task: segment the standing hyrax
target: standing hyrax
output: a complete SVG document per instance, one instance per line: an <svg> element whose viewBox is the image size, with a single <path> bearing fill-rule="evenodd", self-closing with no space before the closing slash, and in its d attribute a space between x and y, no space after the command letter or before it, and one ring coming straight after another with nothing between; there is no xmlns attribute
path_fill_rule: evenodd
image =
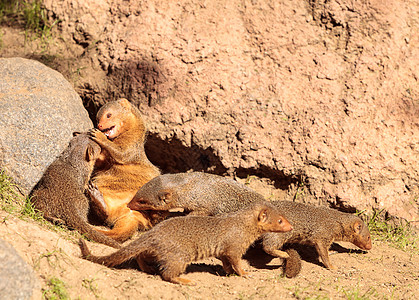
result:
<svg viewBox="0 0 419 300"><path fill-rule="evenodd" d="M110 255L101 257L91 255L84 241L80 239L80 245L83 257L91 261L113 267L135 257L141 270L148 272L154 271L149 263L155 262L159 265L160 273L163 279L175 283L188 284L189 280L179 277L191 262L208 257L217 257L222 261L224 270L229 274L236 273L241 276L248 274L241 268L241 258L249 246L262 234L268 232L279 232L288 231L293 228L286 219L280 215L275 208L267 204L253 204L237 212L216 217L212 216L196 216L176 217L163 221L142 235L135 241Z"/></svg>
<svg viewBox="0 0 419 300"><path fill-rule="evenodd" d="M90 130L91 138L101 146L102 153L96 165L95 171L92 177L92 182L88 190L93 202L102 204L100 213L104 216L106 222L113 229L101 231L106 235L120 242L127 240L140 228L144 229L150 227L151 223L147 216L138 211L132 211L126 206L142 185L160 174L160 170L148 160L144 148L146 133L145 125L138 109L126 99L119 100L110 102L101 107L97 114L98 129Z"/></svg>
<svg viewBox="0 0 419 300"><path fill-rule="evenodd" d="M287 257L287 254L279 250L286 244L293 244L291 243L314 245L324 265L329 269L335 269L329 259L328 250L334 241L346 241L351 243L364 250L370 250L372 246L370 234L367 226L359 217L355 215L324 207L317 207L306 204L288 201L276 201L271 203L291 222L294 231L280 234L270 233L265 234L262 239L263 249L268 253L274 256L283 257Z"/></svg>
<svg viewBox="0 0 419 300"><path fill-rule="evenodd" d="M78 134L72 138L69 145L53 163L48 167L40 180L31 192L31 200L35 208L43 213L44 217L49 220L55 222L61 222L75 229L89 238L93 240L116 248L120 248L119 243L112 239L97 231L88 223L87 218L89 211L89 202L84 193L87 184L93 169L95 162L101 151L100 146L90 139L87 134Z"/></svg>
<svg viewBox="0 0 419 300"><path fill-rule="evenodd" d="M179 207L193 214L214 215L235 211L253 202L260 202L264 200L261 195L242 184L231 179L211 174L195 172L191 173L166 174L159 176L144 185L137 193L128 205L133 210L167 210ZM285 265L285 273L289 278L297 275L301 268L301 260L297 252L293 249L287 249L286 253L280 250L285 243L307 243L315 245L326 267L331 268L327 251L333 241L350 241L362 249L369 250L371 246L370 236L366 226L359 217L323 207L317 207L299 203L284 201L273 202L282 214L287 218L294 227L293 231L285 234L281 233L277 234L269 233L263 239L264 250L271 255L287 259Z"/></svg>
<svg viewBox="0 0 419 300"><path fill-rule="evenodd" d="M244 185L232 179L212 174L196 172L190 173L164 174L153 179L142 186L128 205L132 210L167 210L175 208L183 208L186 212L190 212L195 215L217 215L236 211L253 202L265 202L263 196Z"/></svg>

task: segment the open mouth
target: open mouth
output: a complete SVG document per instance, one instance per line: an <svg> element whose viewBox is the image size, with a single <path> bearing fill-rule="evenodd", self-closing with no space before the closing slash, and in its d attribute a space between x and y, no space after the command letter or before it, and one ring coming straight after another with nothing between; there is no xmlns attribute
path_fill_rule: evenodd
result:
<svg viewBox="0 0 419 300"><path fill-rule="evenodd" d="M105 135L106 136L109 138L113 137L115 134L115 126L111 126L110 128L103 129L102 131Z"/></svg>

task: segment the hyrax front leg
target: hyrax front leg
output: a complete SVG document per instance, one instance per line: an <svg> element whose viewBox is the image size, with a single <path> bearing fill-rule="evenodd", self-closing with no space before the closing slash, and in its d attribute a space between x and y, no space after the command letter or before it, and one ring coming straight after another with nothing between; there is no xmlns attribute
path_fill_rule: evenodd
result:
<svg viewBox="0 0 419 300"><path fill-rule="evenodd" d="M113 159L113 161L119 164L123 164L127 163L126 159L127 155L123 149L121 149L115 145L106 136L106 135L99 130L95 128L88 130L88 133L91 139L101 146L101 147L107 151L109 156Z"/></svg>
<svg viewBox="0 0 419 300"><path fill-rule="evenodd" d="M248 277L248 272L247 272L242 268L242 264L241 257L239 257L235 255L231 256L226 256L226 257L231 265L232 269L240 276Z"/></svg>
<svg viewBox="0 0 419 300"><path fill-rule="evenodd" d="M229 260L226 256L222 256L218 258L222 261L224 271L225 271L227 275L230 275L234 273L233 267L232 266Z"/></svg>

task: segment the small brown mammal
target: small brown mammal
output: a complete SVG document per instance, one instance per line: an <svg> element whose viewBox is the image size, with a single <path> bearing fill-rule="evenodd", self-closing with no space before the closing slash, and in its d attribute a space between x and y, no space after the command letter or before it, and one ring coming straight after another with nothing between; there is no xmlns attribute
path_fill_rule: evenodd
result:
<svg viewBox="0 0 419 300"><path fill-rule="evenodd" d="M151 223L147 216L137 211L131 211L127 205L142 185L160 174L160 170L148 160L144 148L146 133L145 125L138 109L126 99L122 99L110 102L101 107L97 114L98 129L90 130L91 138L101 146L102 154L96 165L95 171L92 177L92 183L88 190L93 201L103 205L100 214L105 216L106 222L114 228L102 232L117 241L122 242L130 238L137 229L150 227Z"/></svg>
<svg viewBox="0 0 419 300"><path fill-rule="evenodd" d="M212 174L197 172L189 173L165 174L157 177L142 186L128 205L132 210L167 210L175 208L182 208L193 215L217 215L236 211L253 202L264 202L265 200L261 195L244 185L232 179Z"/></svg>
<svg viewBox="0 0 419 300"><path fill-rule="evenodd" d="M279 250L286 244L292 244L292 243L313 245L326 268L331 269L335 269L329 260L328 250L334 241L346 241L352 243L361 249L366 250L370 250L372 246L370 234L367 226L359 217L355 215L324 207L318 207L306 204L289 201L276 201L272 203L290 222L293 226L293 231L281 234L269 233L265 234L262 238L262 243L264 251L274 256L285 258L290 256L284 252ZM297 276L298 272L288 270L289 274L295 274L291 277ZM287 275L287 269L292 267L285 266L285 272ZM300 259L294 256L293 260Z"/></svg>
<svg viewBox="0 0 419 300"><path fill-rule="evenodd" d="M235 211L253 202L261 202L265 200L261 195L242 184L231 179L211 174L194 172L192 173L184 173L160 175L144 185L137 193L128 205L132 209L168 210L174 208L180 207L193 214L210 215L217 215ZM333 241L349 241L362 249L367 250L371 249L371 241L368 229L359 217L332 209L287 201L272 202L294 227L292 232L276 234L270 233L263 237L263 245L266 252L272 255L286 259L284 266L286 277L295 277L301 269L301 259L294 249L284 251L279 250L287 243L314 244L326 268L332 268L327 251Z"/></svg>
<svg viewBox="0 0 419 300"><path fill-rule="evenodd" d="M89 238L97 242L105 244L117 248L121 247L116 241L97 231L88 223L89 201L84 192L94 166L95 162L101 151L100 146L90 139L87 134L78 134L73 137L68 146L54 162L48 167L40 180L30 194L32 202L35 208L42 212L45 218L53 222L63 223L75 229Z"/></svg>
<svg viewBox="0 0 419 300"><path fill-rule="evenodd" d="M91 255L84 241L79 240L83 258L110 267L115 266L135 257L141 270L147 272L154 272L149 263L155 262L159 265L161 277L165 280L174 283L189 284L190 280L179 277L191 262L208 257L216 257L220 259L227 274L235 272L241 276L248 274L241 268L241 257L252 243L261 235L266 232L279 232L288 231L293 228L286 219L280 215L274 207L266 204L254 204L234 213L216 217L212 216L191 216L171 218L162 222L143 234L136 240L111 255L100 257Z"/></svg>

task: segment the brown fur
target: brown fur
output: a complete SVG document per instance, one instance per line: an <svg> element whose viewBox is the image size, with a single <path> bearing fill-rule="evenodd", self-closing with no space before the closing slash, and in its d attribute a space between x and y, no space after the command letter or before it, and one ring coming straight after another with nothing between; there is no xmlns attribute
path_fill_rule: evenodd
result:
<svg viewBox="0 0 419 300"><path fill-rule="evenodd" d="M156 177L142 187L128 205L132 209L147 209L166 210L179 207L193 214L214 215L235 211L253 202L260 202L264 201L262 196L244 185L231 179L206 173L195 172L191 173L167 174ZM327 251L333 241L350 241L362 249L367 250L371 248L371 241L367 227L358 217L331 209L292 202L280 201L274 202L283 215L287 217L291 224L295 227L293 231L285 234L277 234L271 233L262 241L266 252L272 255L287 259L285 263L285 275L290 278L297 275L301 268L301 261L297 252L289 250L290 254L280 250L285 243L307 243L315 245L326 267L331 267Z"/></svg>
<svg viewBox="0 0 419 300"><path fill-rule="evenodd" d="M266 200L262 196L246 186L232 179L212 174L197 172L188 173L166 174L158 176L147 183L139 190L128 205L131 209L136 210L152 209L153 210L167 210L175 208L183 208L186 212L190 212L194 215L216 215L236 211L253 202L263 202Z"/></svg>
<svg viewBox="0 0 419 300"><path fill-rule="evenodd" d="M289 255L280 250L284 245L293 243L313 245L326 268L331 269L335 269L329 260L328 250L334 241L346 241L351 243L364 250L370 250L372 246L369 230L364 222L358 217L352 214L345 213L332 209L324 207L317 207L306 204L287 201L270 202L287 218L294 227L293 231L281 234L268 233L263 236L262 242L264 251L274 256L287 258Z"/></svg>
<svg viewBox="0 0 419 300"><path fill-rule="evenodd" d="M104 215L107 223L114 228L102 232L116 240L122 242L131 237L138 228L149 228L151 224L147 215L137 211L130 210L127 205L142 185L160 174L158 168L151 164L145 153L144 147L146 132L145 126L139 111L127 99L122 99L105 104L97 113L98 129L90 130L91 138L102 147L102 154L98 161L89 191L91 198L101 210L98 215Z"/></svg>
<svg viewBox="0 0 419 300"><path fill-rule="evenodd" d="M286 277L289 278L296 277L299 273L301 269L301 258L297 251L294 249L290 248L285 251L288 257L285 261L283 265L283 270Z"/></svg>
<svg viewBox="0 0 419 300"><path fill-rule="evenodd" d="M241 257L252 243L261 235L266 232L290 231L292 227L286 219L280 215L274 207L266 204L253 204L242 210L231 214L216 217L206 216L191 216L171 218L158 224L149 231L140 236L137 240L108 256L99 257L91 255L85 243L81 240L80 245L83 257L91 261L113 267L135 257L141 270L148 272L154 271L148 263L157 262L160 267L160 272L163 279L175 283L190 283L189 280L179 277L191 262L208 257L216 257L220 259L227 274L235 272L241 276L248 274L241 268Z"/></svg>
<svg viewBox="0 0 419 300"><path fill-rule="evenodd" d="M55 161L48 167L40 180L30 194L34 207L43 213L44 217L49 220L55 222L63 223L75 229L93 240L116 248L120 247L119 243L97 231L88 223L89 201L84 192L93 169L96 158L100 155L100 146L90 139L87 134L78 134L70 141L69 145Z"/></svg>

